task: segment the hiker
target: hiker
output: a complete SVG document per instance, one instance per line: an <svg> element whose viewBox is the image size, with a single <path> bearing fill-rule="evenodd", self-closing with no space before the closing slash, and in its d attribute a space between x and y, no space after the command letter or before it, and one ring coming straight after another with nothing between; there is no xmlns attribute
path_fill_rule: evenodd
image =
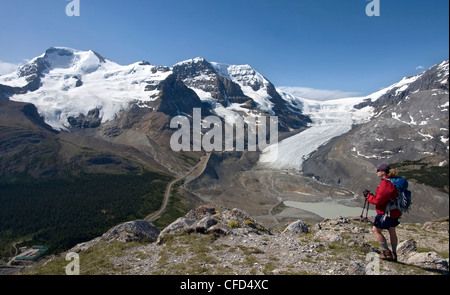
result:
<svg viewBox="0 0 450 295"><path fill-rule="evenodd" d="M377 167L377 175L382 179L376 190L375 196L366 190L364 195L369 203L376 205L376 210L377 214L373 223L373 232L382 249L380 256L381 259L397 262L397 249L398 239L396 231L396 226L400 225L399 219L403 213L399 210L395 209L389 211L389 216L386 216L386 206L399 195L393 183L388 178L397 177L397 172L395 169L391 169L387 164L382 164ZM391 252L388 246L386 239L381 231L384 229L388 230L392 249Z"/></svg>

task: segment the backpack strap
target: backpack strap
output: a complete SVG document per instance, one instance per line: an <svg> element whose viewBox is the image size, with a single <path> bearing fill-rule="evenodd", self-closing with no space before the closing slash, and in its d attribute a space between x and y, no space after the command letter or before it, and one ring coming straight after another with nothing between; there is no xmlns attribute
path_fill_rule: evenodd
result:
<svg viewBox="0 0 450 295"><path fill-rule="evenodd" d="M391 199L390 197L389 201L386 206L385 212L385 216L390 216L390 211L398 208L397 206L396 199ZM398 194L397 198L400 194L400 193L392 180L392 179L385 177L383 178L391 182Z"/></svg>

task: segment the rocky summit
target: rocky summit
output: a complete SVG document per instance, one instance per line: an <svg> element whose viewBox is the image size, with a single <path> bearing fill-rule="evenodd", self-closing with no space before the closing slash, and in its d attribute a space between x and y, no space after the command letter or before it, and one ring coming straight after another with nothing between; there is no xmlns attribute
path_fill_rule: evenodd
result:
<svg viewBox="0 0 450 295"><path fill-rule="evenodd" d="M371 225L356 218L337 217L312 224L299 220L274 229L269 229L242 210L238 209L219 211L209 205L204 205L190 211L183 217L179 218L160 232L152 223L142 220L132 221L116 226L100 237L78 245L64 253L44 259L34 266L24 271L25 274L64 274L65 267L68 263L65 258L70 253L77 253L80 258L80 274L99 275L107 274L114 275L260 275L312 274L317 275L425 275L448 274L449 224L448 218L423 224L402 223L397 231L399 237L398 262L390 262L378 259L379 247L371 232Z"/></svg>

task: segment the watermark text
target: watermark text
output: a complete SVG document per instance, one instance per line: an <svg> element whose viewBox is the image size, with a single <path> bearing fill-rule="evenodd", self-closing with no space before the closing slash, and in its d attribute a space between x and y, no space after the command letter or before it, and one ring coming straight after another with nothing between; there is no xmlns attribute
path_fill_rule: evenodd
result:
<svg viewBox="0 0 450 295"><path fill-rule="evenodd" d="M65 259L67 261L72 261L65 267L65 271L66 275L80 275L80 261L79 254L74 252L68 252Z"/></svg>
<svg viewBox="0 0 450 295"><path fill-rule="evenodd" d="M370 17L375 16L380 16L380 0L372 0L366 7L366 15Z"/></svg>
<svg viewBox="0 0 450 295"><path fill-rule="evenodd" d="M65 11L67 16L71 17L74 16L80 16L80 0L71 0L67 5Z"/></svg>
<svg viewBox="0 0 450 295"><path fill-rule="evenodd" d="M374 252L373 252L366 254L366 262L368 262L365 268L365 273L368 275L379 275L380 273L380 259L378 254Z"/></svg>
<svg viewBox="0 0 450 295"><path fill-rule="evenodd" d="M224 126L220 117L214 116L208 116L202 119L200 108L193 108L192 124L187 116L177 116L173 118L170 123L170 128L180 128L171 135L170 144L172 151L204 151L208 152L215 151L257 151L257 148L261 151L270 146L277 147L278 139L278 116L270 116L267 121L267 116L252 116L244 117L237 115L230 119L225 117ZM266 133L269 128L270 134Z"/></svg>

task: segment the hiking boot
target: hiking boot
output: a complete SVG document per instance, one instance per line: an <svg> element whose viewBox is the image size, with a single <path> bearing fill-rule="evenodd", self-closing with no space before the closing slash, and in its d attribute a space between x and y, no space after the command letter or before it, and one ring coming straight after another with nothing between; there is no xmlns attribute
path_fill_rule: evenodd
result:
<svg viewBox="0 0 450 295"><path fill-rule="evenodd" d="M394 257L392 252L388 250L383 250L382 253L379 254L380 259L390 261L394 261Z"/></svg>
<svg viewBox="0 0 450 295"><path fill-rule="evenodd" d="M393 260L391 261L396 262L398 262L397 257L397 253L393 252L392 251Z"/></svg>

